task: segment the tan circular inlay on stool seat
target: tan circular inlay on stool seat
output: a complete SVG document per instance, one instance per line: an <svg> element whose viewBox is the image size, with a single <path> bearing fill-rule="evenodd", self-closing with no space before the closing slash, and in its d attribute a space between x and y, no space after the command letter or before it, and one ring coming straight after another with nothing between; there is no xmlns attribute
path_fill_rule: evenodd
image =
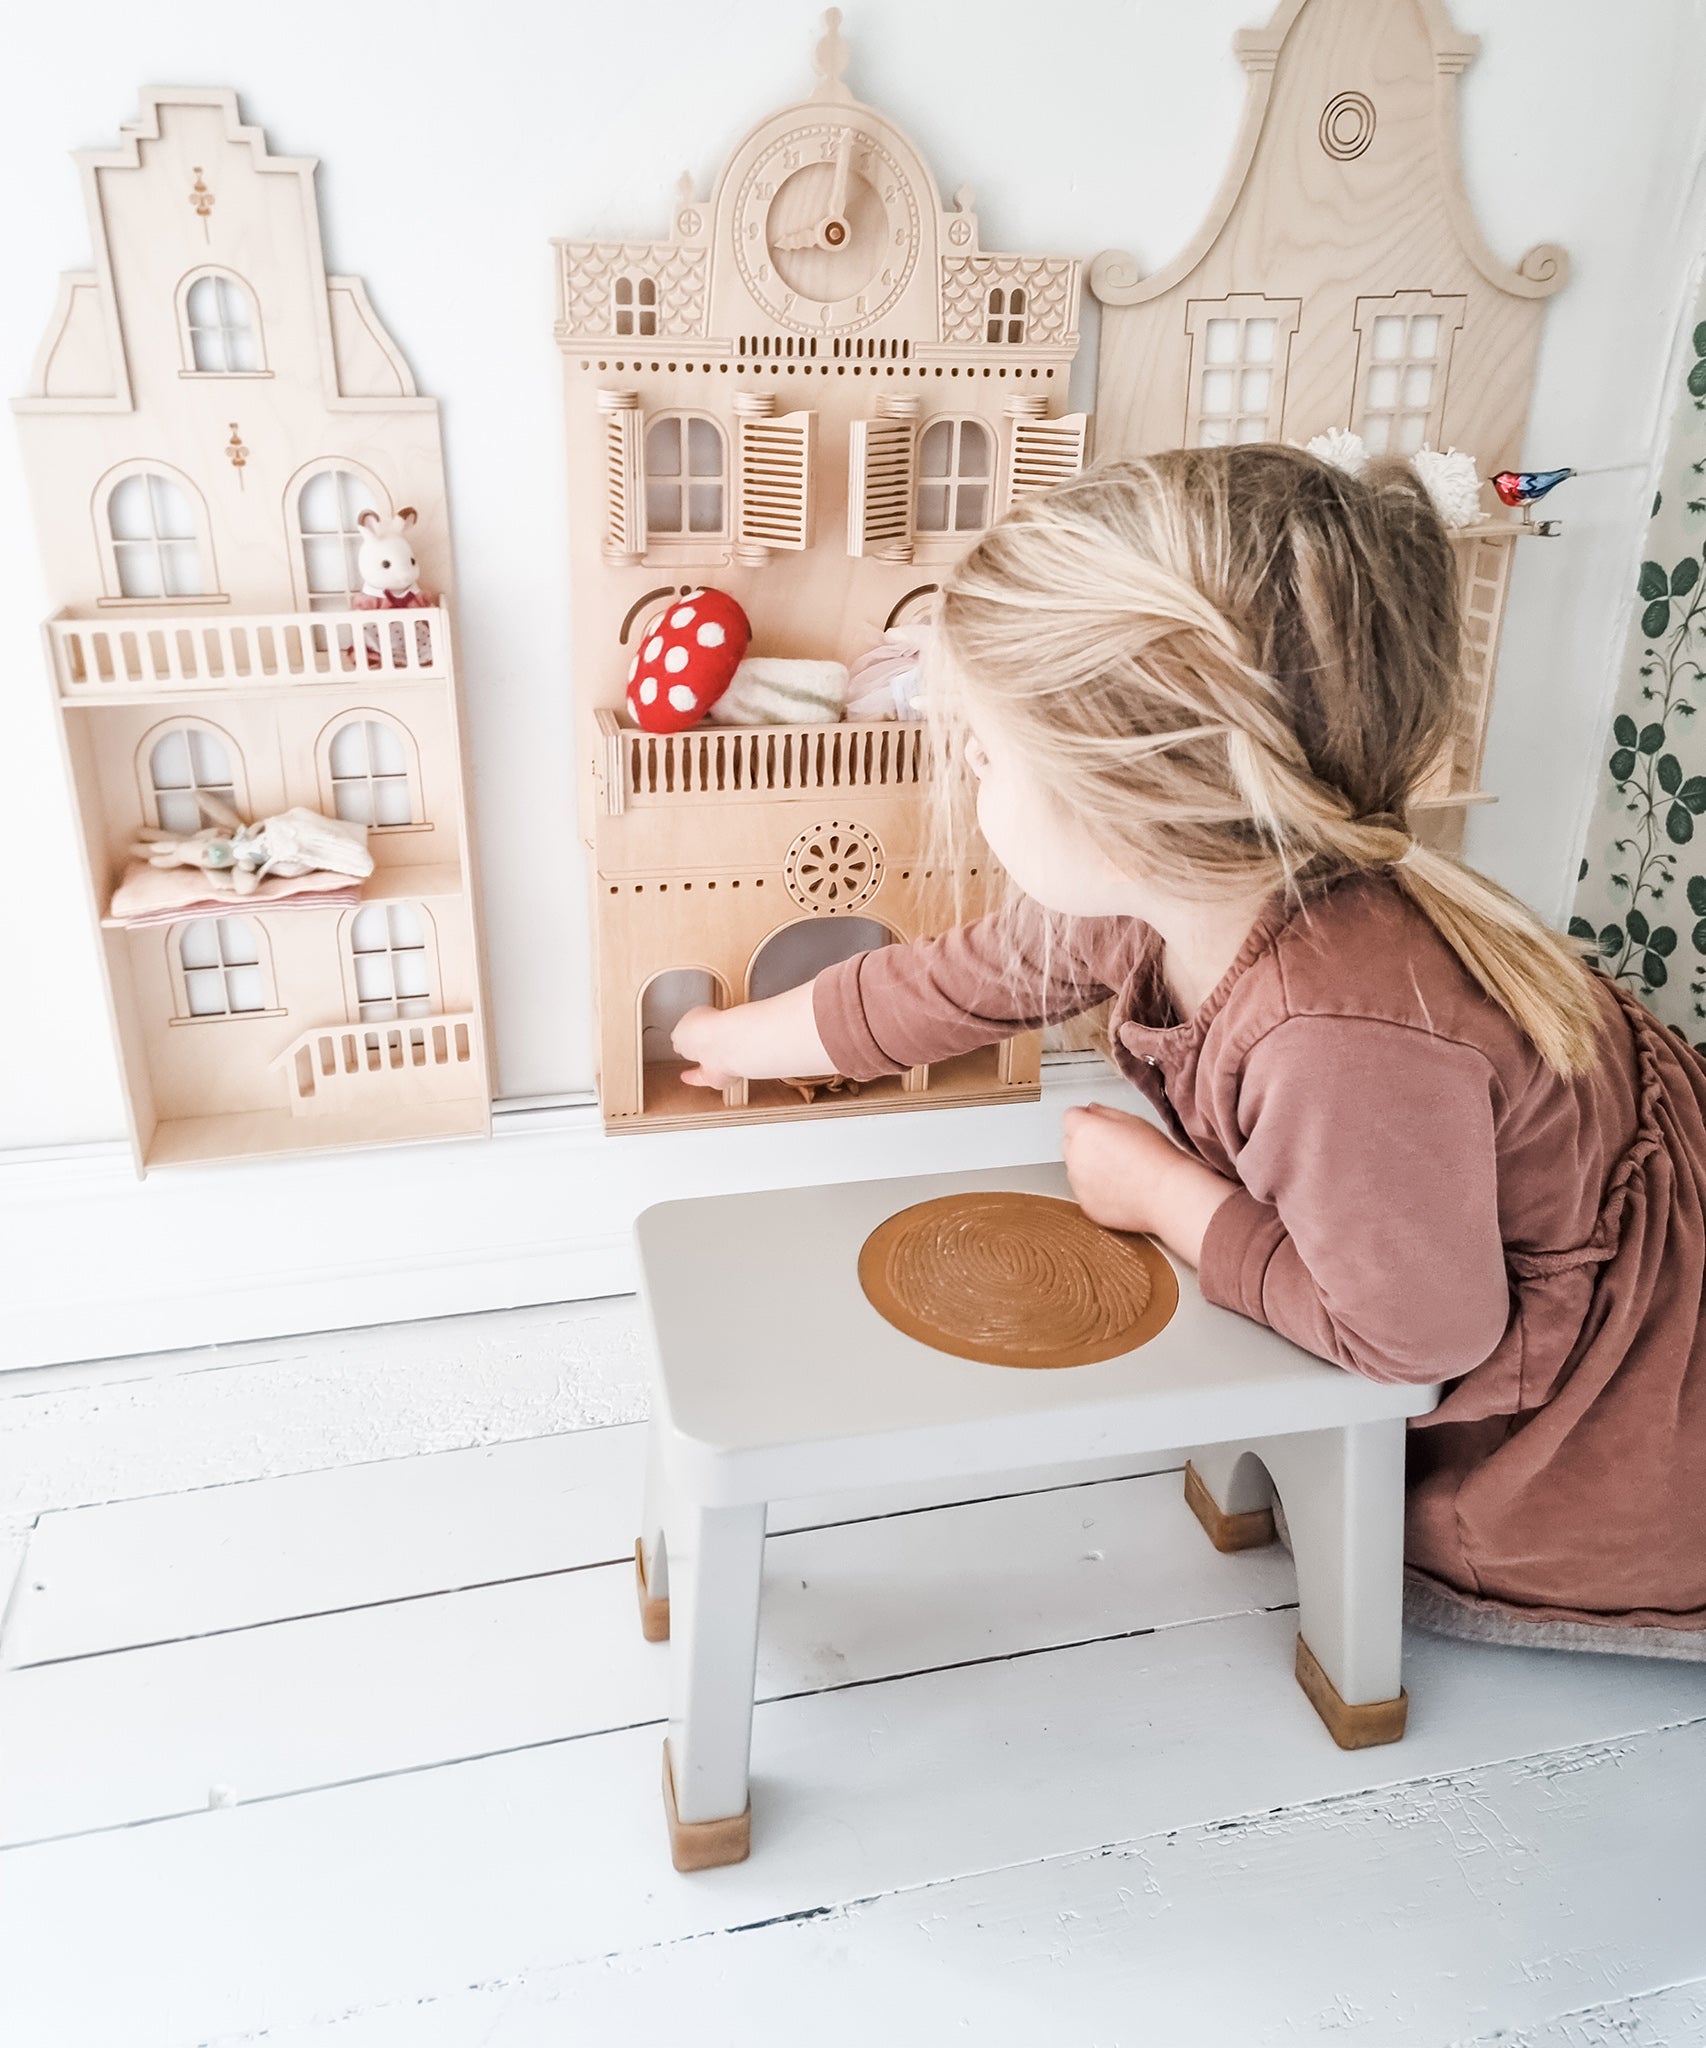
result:
<svg viewBox="0 0 1706 2048"><path fill-rule="evenodd" d="M994 1365L1034 1368L1070 1367L1108 1360L1145 1343L1167 1325L1178 1305L1178 1280L1164 1255L1146 1239L1102 1229L1071 1202L1013 1191L949 1195L902 1210L878 1226L861 1248L858 1271L864 1295L884 1318L907 1335L954 1356Z"/></svg>

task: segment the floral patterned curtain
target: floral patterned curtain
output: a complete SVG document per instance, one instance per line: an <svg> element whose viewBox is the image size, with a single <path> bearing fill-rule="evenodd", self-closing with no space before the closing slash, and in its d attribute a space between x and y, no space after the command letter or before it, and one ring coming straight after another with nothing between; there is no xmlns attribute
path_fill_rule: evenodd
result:
<svg viewBox="0 0 1706 2048"><path fill-rule="evenodd" d="M1706 717L1706 384L1706 293L1703 289L1683 359L1673 424L1638 579L1639 611L1627 650L1596 813L1581 867L1570 933L1596 948L1600 964L1665 1021L1706 1052Z"/></svg>

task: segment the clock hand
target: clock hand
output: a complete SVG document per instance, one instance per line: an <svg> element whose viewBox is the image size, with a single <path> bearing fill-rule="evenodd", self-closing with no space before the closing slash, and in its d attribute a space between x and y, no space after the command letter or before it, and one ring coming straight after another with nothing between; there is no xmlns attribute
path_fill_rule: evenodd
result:
<svg viewBox="0 0 1706 2048"><path fill-rule="evenodd" d="M772 237L770 245L773 249L786 251L816 248L821 245L821 223Z"/></svg>
<svg viewBox="0 0 1706 2048"><path fill-rule="evenodd" d="M842 132L835 162L835 169L827 218L820 226L826 230L832 222L845 222L845 210L854 137L854 131L847 127Z"/></svg>

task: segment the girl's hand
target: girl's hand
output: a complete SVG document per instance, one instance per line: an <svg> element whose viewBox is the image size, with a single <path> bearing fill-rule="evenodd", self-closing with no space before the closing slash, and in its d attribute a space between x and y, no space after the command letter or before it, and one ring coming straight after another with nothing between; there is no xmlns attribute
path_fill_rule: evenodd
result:
<svg viewBox="0 0 1706 2048"><path fill-rule="evenodd" d="M738 1032L732 1033L726 1028L743 1014L739 1011L724 1011L708 1006L699 1006L685 1012L673 1030L671 1043L675 1052L689 1063L681 1078L689 1085L721 1090L742 1077L738 1057Z"/></svg>
<svg viewBox="0 0 1706 2048"><path fill-rule="evenodd" d="M702 1006L686 1011L672 1033L673 1050L689 1064L681 1079L690 1085L722 1090L738 1079L770 1079L830 1073L832 1064L816 1028L812 999L812 985L809 981L774 997L725 1010Z"/></svg>
<svg viewBox="0 0 1706 2048"><path fill-rule="evenodd" d="M1210 1218L1238 1185L1187 1154L1146 1120L1099 1104L1067 1110L1063 1123L1063 1155L1073 1194L1090 1219L1106 1228L1150 1234L1194 1267L1200 1262L1202 1241Z"/></svg>

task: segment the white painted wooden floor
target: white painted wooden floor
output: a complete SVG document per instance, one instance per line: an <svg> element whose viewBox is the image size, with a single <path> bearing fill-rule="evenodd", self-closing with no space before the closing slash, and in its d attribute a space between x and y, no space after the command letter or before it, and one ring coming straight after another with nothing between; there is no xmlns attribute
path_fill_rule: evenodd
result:
<svg viewBox="0 0 1706 2048"><path fill-rule="evenodd" d="M1336 1751L1290 1680L1293 1580L1281 1550L1218 1558L1189 1519L1172 1469L972 1498L842 1498L774 1518L756 1722L754 1860L688 1879L669 1869L657 1789L666 1651L638 1638L631 1561L643 1395L632 1308L619 1302L140 1360L0 1382L0 1571L14 1578L0 1642L0 2040L9 2048L179 2048L264 2040L270 2048L842 2048L937 2048L1261 2048L1321 2039L1341 2048L1696 2048L1706 2041L1706 1670L1410 1641L1411 1735L1395 1749Z"/></svg>

